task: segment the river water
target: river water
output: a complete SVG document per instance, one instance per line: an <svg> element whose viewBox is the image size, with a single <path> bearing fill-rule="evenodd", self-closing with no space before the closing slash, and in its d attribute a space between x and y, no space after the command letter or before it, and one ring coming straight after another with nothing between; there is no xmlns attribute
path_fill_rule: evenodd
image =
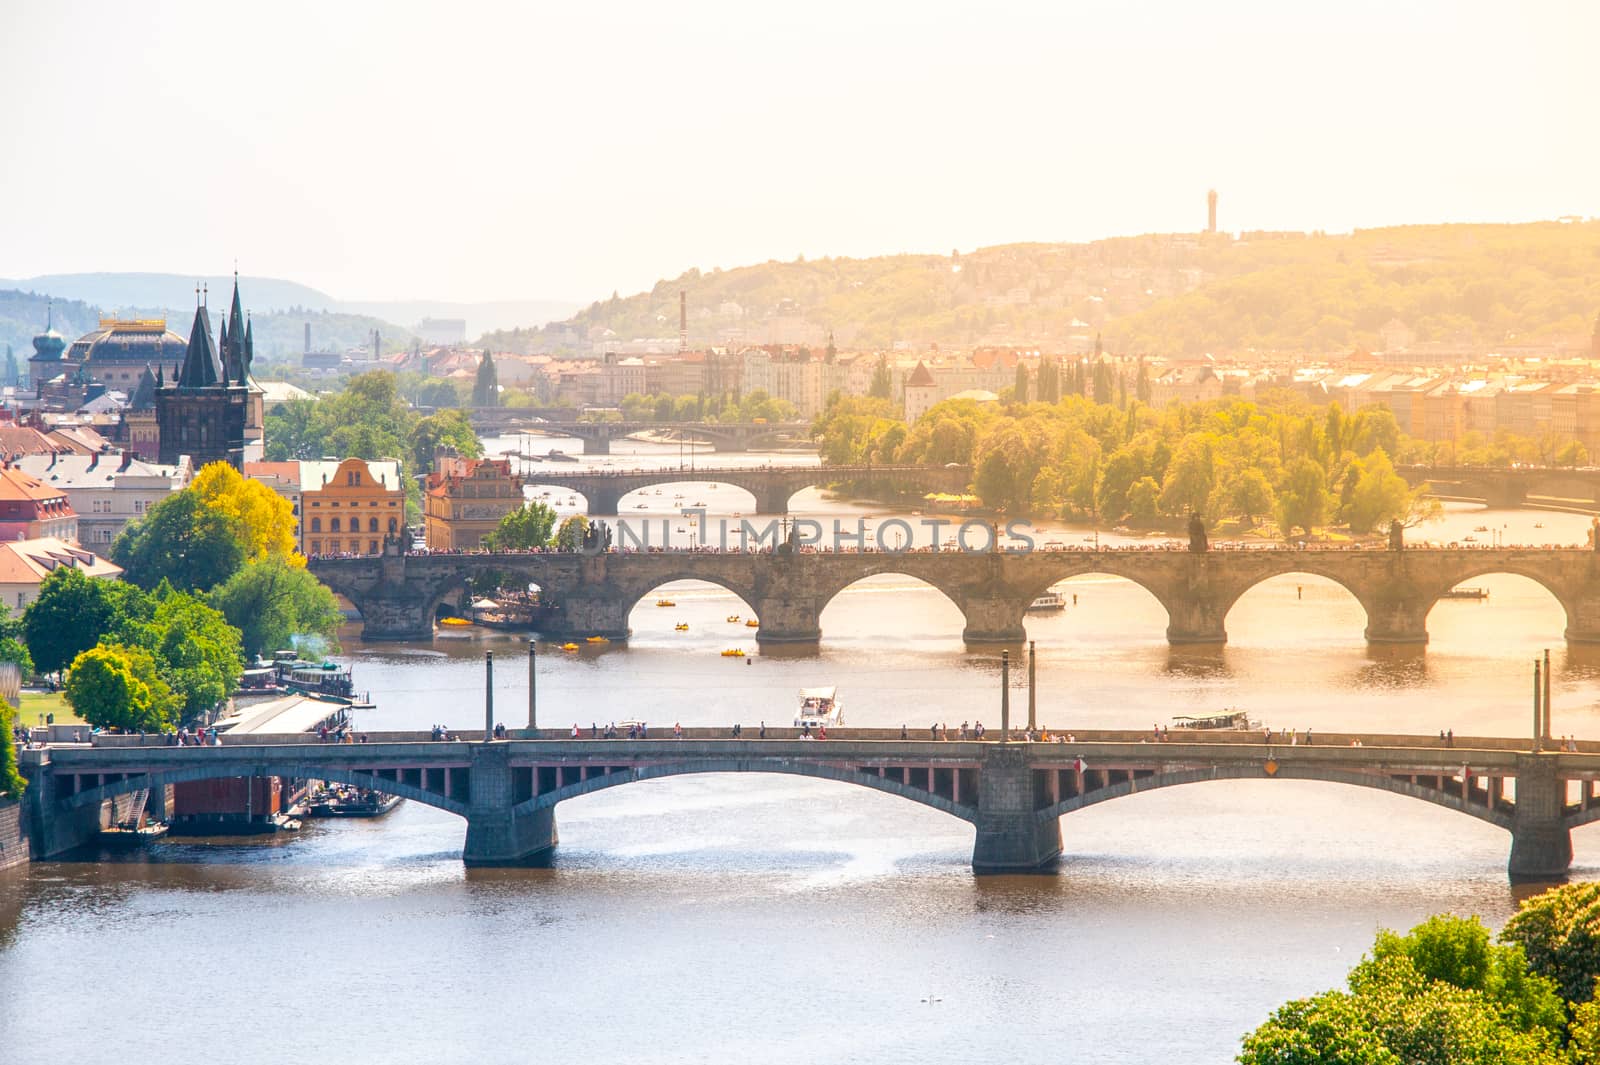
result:
<svg viewBox="0 0 1600 1065"><path fill-rule="evenodd" d="M551 870L467 871L460 866L461 820L412 803L379 822L318 823L272 843L161 842L139 860L41 863L0 883L0 1059L96 1062L515 1062L537 1060L844 1062L990 1061L1225 1062L1278 1002L1338 984L1381 926L1405 928L1433 911L1476 913L1497 927L1517 904L1503 873L1510 837L1484 823L1394 795L1297 781L1221 782L1164 790L1086 809L1063 820L1066 855L1054 875L974 879L968 868L972 829L933 810L843 784L776 777L703 776L638 783L562 804L559 857ZM1296 575L1258 585L1230 612L1225 649L1169 649L1162 609L1128 581L1083 577L1060 586L1073 607L1027 621L1037 646L1040 719L1055 727L1136 727L1235 705L1277 727L1516 734L1526 727L1531 660L1552 649L1556 732L1600 735L1600 657L1567 654L1560 606L1533 583L1511 576L1476 579L1488 599L1442 601L1430 617L1427 650L1368 650L1360 606L1335 584ZM963 645L961 614L933 588L887 576L850 587L824 612L820 647L723 660L723 647L754 649L753 631L724 620L750 608L714 585L678 584L634 610L632 642L540 656L541 725L643 718L658 726L788 721L798 686L838 684L850 725L998 720L997 651ZM379 707L357 723L368 728L482 727L482 652L511 659L496 671L496 704L514 727L526 716L525 643L506 634L443 635L430 644L365 646L352 626L344 655ZM1444 521L1412 538L1581 543L1584 516L1450 507ZM709 482L624 500L628 521L672 515L677 491L718 515L748 508L748 494ZM809 490L793 501L796 513L876 523L887 507L830 501ZM638 445L592 464L677 466L678 448ZM1575 832L1576 877L1600 871L1600 829ZM696 463L809 462L798 455L708 456ZM1057 525L1039 533L1068 543L1096 533ZM1014 671L1013 710L1026 706L1021 669Z"/></svg>

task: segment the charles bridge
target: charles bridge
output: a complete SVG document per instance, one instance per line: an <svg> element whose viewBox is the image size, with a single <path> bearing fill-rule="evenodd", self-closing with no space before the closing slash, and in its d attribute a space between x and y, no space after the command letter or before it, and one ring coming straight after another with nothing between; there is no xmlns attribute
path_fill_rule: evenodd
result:
<svg viewBox="0 0 1600 1065"><path fill-rule="evenodd" d="M839 729L826 741L793 738L731 739L725 730L698 729L681 739L606 740L539 737L488 742L429 742L422 733L374 733L367 744L328 744L311 735L251 736L216 747L153 746L157 737L97 737L95 745L21 751L34 857L55 857L90 842L118 796L137 795L160 810L173 783L233 777L320 779L396 795L461 816L467 821L463 858L468 865L543 864L557 847L556 804L617 785L689 773L786 773L854 784L926 805L974 825L972 864L977 872L1024 872L1049 867L1062 851L1061 816L1098 803L1166 787L1222 780L1320 781L1382 790L1442 806L1510 831L1509 872L1514 879L1560 878L1571 864L1570 830L1600 819L1600 748L1550 754L1529 740L1456 738L1451 746L1431 737L1318 735L1316 743L1269 743L1261 732L1192 732L1174 742L1148 742L1149 733L1080 733L1067 742L939 741L901 738L898 730Z"/></svg>
<svg viewBox="0 0 1600 1065"><path fill-rule="evenodd" d="M809 466L640 470L541 470L523 477L526 484L563 488L584 495L589 515L616 516L623 495L658 485L678 483L728 484L745 490L755 497L755 514L787 515L791 496L804 489L844 481L858 486L886 488L897 491L908 488L955 493L965 492L973 474L967 466L945 467L882 465Z"/></svg>
<svg viewBox="0 0 1600 1065"><path fill-rule="evenodd" d="M1059 581L1088 573L1126 578L1146 589L1168 611L1167 639L1174 644L1224 643L1227 612L1246 591L1269 578L1298 573L1327 578L1348 590L1366 611L1365 638L1372 643L1426 644L1428 612L1452 588L1486 574L1514 574L1529 578L1550 592L1566 612L1565 639L1575 643L1600 643L1600 554L1586 548L1409 548L1402 550L1340 550L1277 548L1238 550L1036 550L1028 553L943 551L855 551L689 550L450 554L408 554L391 544L381 556L311 559L308 569L362 613L365 640L430 639L439 606L463 596L473 576L492 574L538 586L554 618L541 633L551 639L593 636L627 639L631 609L666 582L700 579L739 595L759 620L756 638L763 643L806 643L821 639L820 614L833 598L856 581L879 574L898 574L924 581L946 595L965 615L964 638L971 643L1015 643L1026 639L1023 615L1032 601Z"/></svg>
<svg viewBox="0 0 1600 1065"><path fill-rule="evenodd" d="M678 433L711 443L715 452L745 452L755 443L783 437L809 437L811 426L808 422L760 422L738 423L653 421L551 421L531 411L502 408L475 408L468 413L473 430L483 435L495 435L516 430L544 435L582 440L584 454L609 455L613 441L648 431Z"/></svg>

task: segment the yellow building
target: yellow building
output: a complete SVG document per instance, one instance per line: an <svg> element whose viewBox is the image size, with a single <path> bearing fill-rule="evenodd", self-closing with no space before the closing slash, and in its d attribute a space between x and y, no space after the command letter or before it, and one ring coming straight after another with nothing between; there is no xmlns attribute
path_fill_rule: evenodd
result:
<svg viewBox="0 0 1600 1065"><path fill-rule="evenodd" d="M425 540L430 550L459 550L480 548L484 537L494 530L505 515L522 507L525 502L521 482L513 476L508 460L474 459L443 455L436 460L436 469L429 474L424 500Z"/></svg>
<svg viewBox="0 0 1600 1065"><path fill-rule="evenodd" d="M341 461L300 462L300 541L307 555L380 554L385 539L405 534L405 493L400 481L399 464L392 460L374 461L352 458Z"/></svg>

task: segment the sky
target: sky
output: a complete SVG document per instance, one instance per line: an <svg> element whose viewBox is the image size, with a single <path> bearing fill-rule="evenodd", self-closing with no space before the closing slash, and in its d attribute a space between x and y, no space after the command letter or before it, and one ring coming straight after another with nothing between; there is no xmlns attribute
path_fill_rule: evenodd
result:
<svg viewBox="0 0 1600 1065"><path fill-rule="evenodd" d="M1207 188L1219 189L1221 229L1332 230L1415 222L1520 221L1600 213L1600 5L1586 0L1362 0L1193 3L1189 0L833 2L411 2L127 3L123 0L0 1L0 277L95 271L241 272L304 281L340 299L568 299L581 302L648 288L659 278L771 260L923 252L1203 228Z"/></svg>

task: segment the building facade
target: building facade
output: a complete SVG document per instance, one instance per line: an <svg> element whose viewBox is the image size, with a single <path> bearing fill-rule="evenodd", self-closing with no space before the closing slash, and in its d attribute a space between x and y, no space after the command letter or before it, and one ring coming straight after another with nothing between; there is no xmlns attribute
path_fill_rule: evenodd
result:
<svg viewBox="0 0 1600 1065"><path fill-rule="evenodd" d="M87 576L95 578L119 579L123 570L100 555L54 537L45 537L0 542L0 601L13 612L24 609L38 598L39 587L47 576L61 566L79 567Z"/></svg>
<svg viewBox="0 0 1600 1065"><path fill-rule="evenodd" d="M24 456L13 465L49 488L63 492L76 515L76 539L83 547L104 553L110 545L129 522L141 519L153 506L190 483L191 468L187 459L170 468L140 461L130 452L109 451L90 455L66 454Z"/></svg>
<svg viewBox="0 0 1600 1065"><path fill-rule="evenodd" d="M22 539L53 538L69 544L76 544L78 537L78 519L65 492L60 488L47 484L13 464L7 463L0 471L0 540L11 541Z"/></svg>
<svg viewBox="0 0 1600 1065"><path fill-rule="evenodd" d="M393 460L373 461L351 458L341 461L301 462L299 488L301 519L301 544L308 555L379 554L386 539L402 536L405 530L405 492L400 480L399 463Z"/></svg>
<svg viewBox="0 0 1600 1065"><path fill-rule="evenodd" d="M428 478L424 498L425 542L430 550L476 550L504 517L526 504L521 481L514 476L509 461L490 459L466 459L441 454Z"/></svg>

